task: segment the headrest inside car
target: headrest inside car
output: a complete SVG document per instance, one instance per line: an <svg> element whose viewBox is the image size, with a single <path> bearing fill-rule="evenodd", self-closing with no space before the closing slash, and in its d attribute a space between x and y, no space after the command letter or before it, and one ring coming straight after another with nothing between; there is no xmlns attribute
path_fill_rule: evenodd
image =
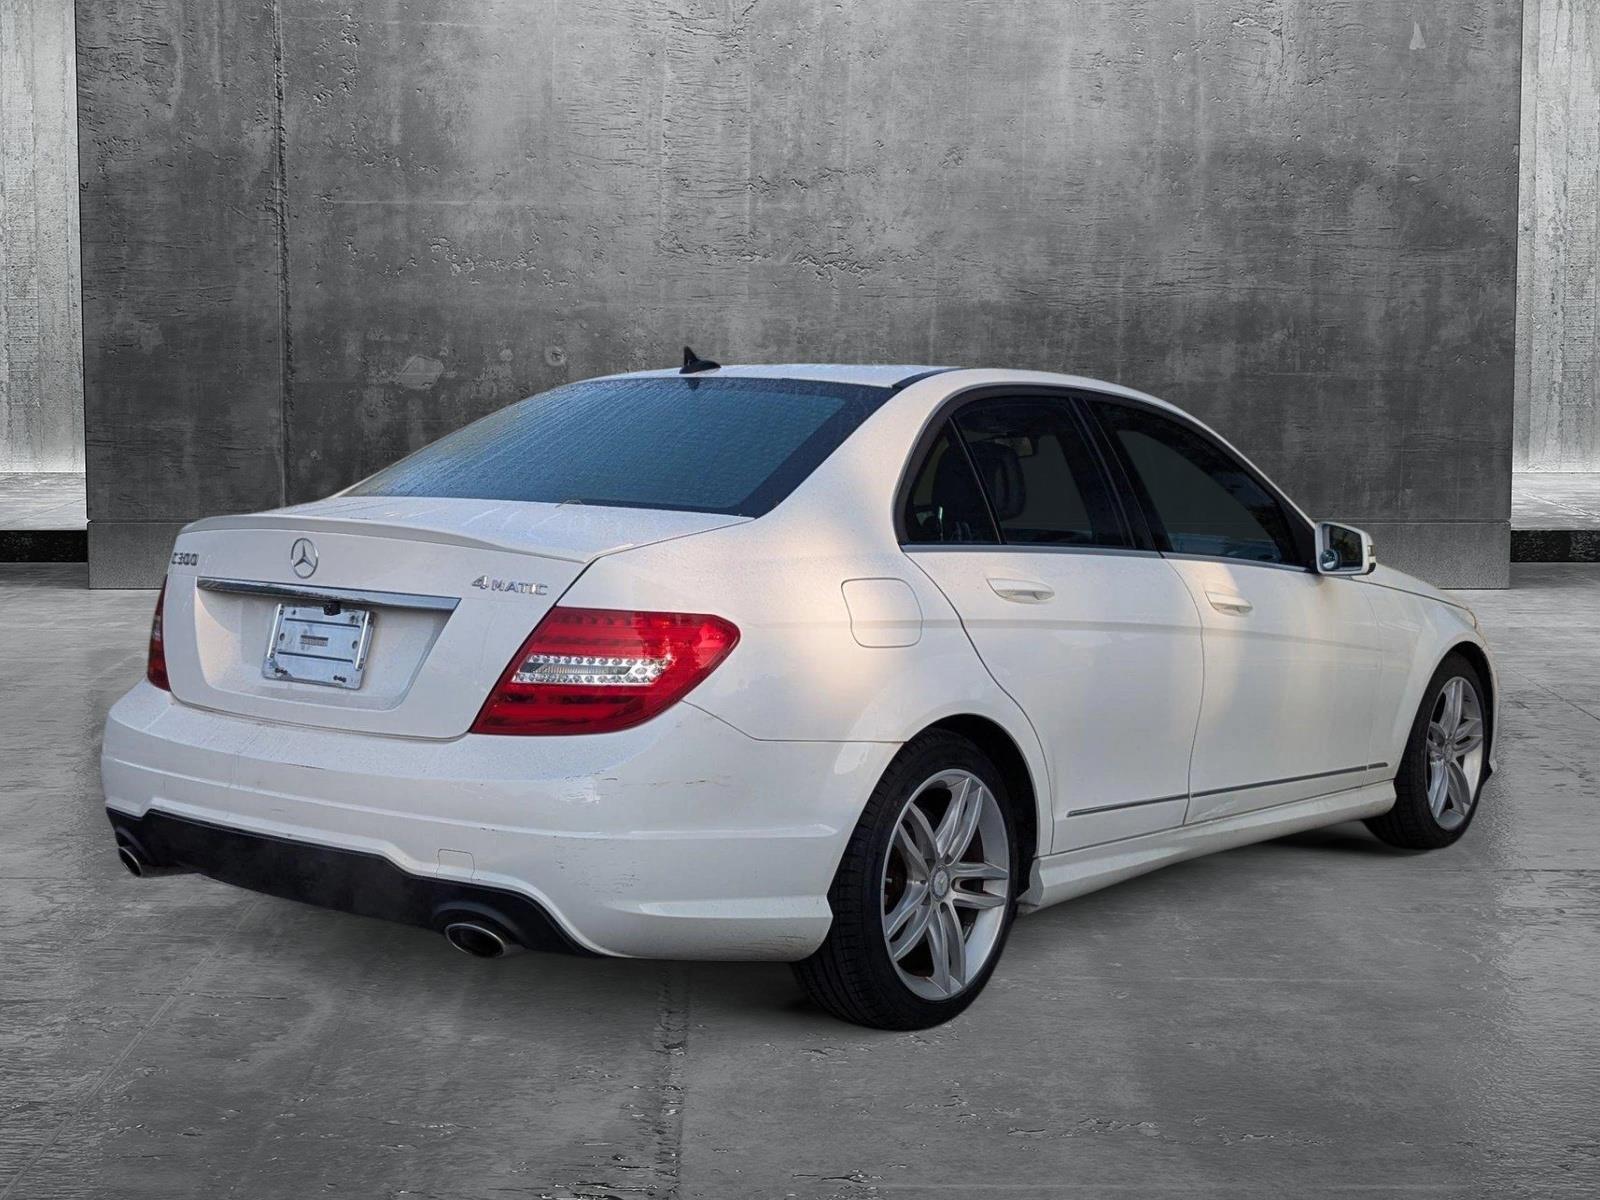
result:
<svg viewBox="0 0 1600 1200"><path fill-rule="evenodd" d="M1019 456L1011 446L995 442L974 442L969 445L974 463L986 489L997 520L1003 522L1021 515L1026 503L1025 484Z"/></svg>

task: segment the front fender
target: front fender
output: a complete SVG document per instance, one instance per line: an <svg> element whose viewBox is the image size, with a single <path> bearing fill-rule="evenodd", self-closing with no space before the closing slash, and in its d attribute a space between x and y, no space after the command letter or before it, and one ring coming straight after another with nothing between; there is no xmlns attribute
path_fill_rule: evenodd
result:
<svg viewBox="0 0 1600 1200"><path fill-rule="evenodd" d="M1427 686L1446 655L1464 646L1487 673L1490 738L1487 760L1490 771L1496 769L1499 722L1499 684L1488 645L1474 627L1470 613L1461 607L1419 595L1387 589L1374 589L1375 605L1384 636L1387 661L1381 685L1380 725L1376 732L1376 753L1397 770Z"/></svg>

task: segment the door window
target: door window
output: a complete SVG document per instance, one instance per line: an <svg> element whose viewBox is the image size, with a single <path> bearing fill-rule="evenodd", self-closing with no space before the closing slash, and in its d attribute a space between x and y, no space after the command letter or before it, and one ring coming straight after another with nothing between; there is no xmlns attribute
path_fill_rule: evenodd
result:
<svg viewBox="0 0 1600 1200"><path fill-rule="evenodd" d="M996 544L999 540L967 453L957 440L948 421L942 428L923 461L907 496L903 518L906 544Z"/></svg>
<svg viewBox="0 0 1600 1200"><path fill-rule="evenodd" d="M1145 505L1160 547L1171 552L1271 563L1304 565L1291 524L1283 506L1247 468L1210 439L1183 423L1139 407L1095 400L1092 406L1124 454L1144 494Z"/></svg>
<svg viewBox="0 0 1600 1200"><path fill-rule="evenodd" d="M1037 544L1092 547L1129 547L1130 540L1097 454L1086 440L1069 405L1049 399L1016 398L979 401L958 413L955 422L972 458L1002 537L1006 544Z"/></svg>

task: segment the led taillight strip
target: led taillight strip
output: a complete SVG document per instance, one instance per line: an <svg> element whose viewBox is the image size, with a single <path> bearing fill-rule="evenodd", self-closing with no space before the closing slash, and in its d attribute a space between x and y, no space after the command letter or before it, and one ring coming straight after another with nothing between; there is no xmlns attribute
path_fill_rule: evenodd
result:
<svg viewBox="0 0 1600 1200"><path fill-rule="evenodd" d="M727 657L739 640L739 629L724 618L707 614L558 607L551 609L511 659L472 726L473 733L505 735L592 734L626 729L649 720L689 693Z"/></svg>

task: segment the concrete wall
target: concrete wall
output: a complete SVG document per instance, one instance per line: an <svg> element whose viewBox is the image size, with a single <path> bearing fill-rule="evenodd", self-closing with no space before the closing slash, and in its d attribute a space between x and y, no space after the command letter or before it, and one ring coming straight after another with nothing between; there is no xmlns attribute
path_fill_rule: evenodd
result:
<svg viewBox="0 0 1600 1200"><path fill-rule="evenodd" d="M97 583L153 579L177 521L326 493L473 417L530 392L594 373L672 362L682 341L724 361L832 359L1015 365L1092 373L1167 395L1219 425L1316 511L1370 526L1386 559L1450 585L1507 580L1520 14L1504 0L1447 0L1414 10L1383 0L1201 0L866 3L457 0L292 0L231 6L149 0L83 15L80 31L90 395L91 565Z"/></svg>
<svg viewBox="0 0 1600 1200"><path fill-rule="evenodd" d="M79 302L77 139L71 0L3 0L0 4L0 472L81 472L84 460L81 320Z"/></svg>
<svg viewBox="0 0 1600 1200"><path fill-rule="evenodd" d="M272 3L201 4L192 0L155 0L133 5L83 5L78 26L84 328L91 584L144 586L160 574L176 527L198 515L275 506L283 501L283 370L288 335L284 324L276 13Z"/></svg>
<svg viewBox="0 0 1600 1200"><path fill-rule="evenodd" d="M1525 0L1518 332L1514 466L1527 471L1600 471L1600 306L1596 292L1600 277L1600 7L1591 0Z"/></svg>

